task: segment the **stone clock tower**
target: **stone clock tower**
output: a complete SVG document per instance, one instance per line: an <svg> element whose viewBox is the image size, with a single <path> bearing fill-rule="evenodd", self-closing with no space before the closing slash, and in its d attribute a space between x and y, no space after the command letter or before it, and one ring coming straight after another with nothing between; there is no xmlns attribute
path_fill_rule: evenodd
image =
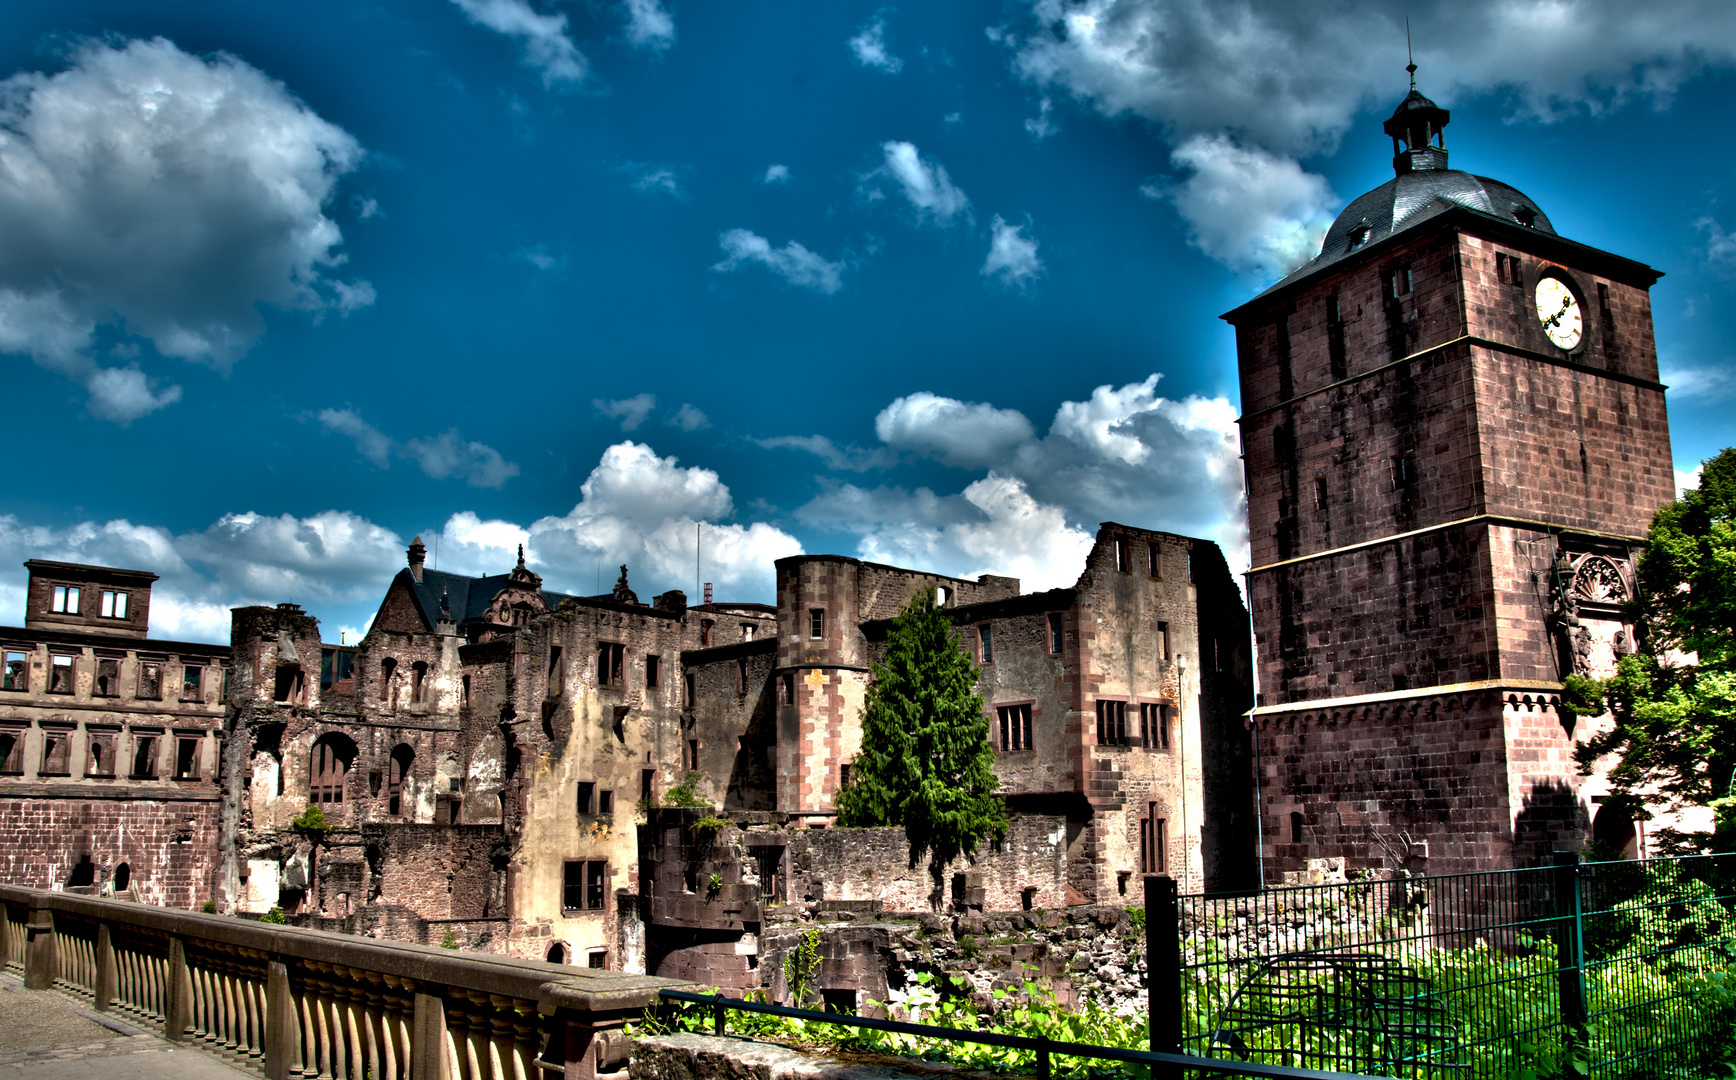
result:
<svg viewBox="0 0 1736 1080"><path fill-rule="evenodd" d="M1541 863L1553 847L1580 847L1588 831L1631 851L1644 842L1629 821L1597 817L1601 781L1578 777L1572 751L1592 722L1567 723L1556 709L1566 673L1605 674L1635 639L1620 615L1651 514L1675 494L1663 385L1659 385L1649 293L1659 271L1561 237L1531 198L1499 181L1449 169L1442 133L1450 115L1413 88L1384 126L1393 141L1396 178L1354 200L1333 223L1318 258L1224 317L1237 329L1252 559L1249 581L1261 692L1253 716L1267 884L1320 858L1344 858L1348 867L1406 867L1435 873Z"/></svg>

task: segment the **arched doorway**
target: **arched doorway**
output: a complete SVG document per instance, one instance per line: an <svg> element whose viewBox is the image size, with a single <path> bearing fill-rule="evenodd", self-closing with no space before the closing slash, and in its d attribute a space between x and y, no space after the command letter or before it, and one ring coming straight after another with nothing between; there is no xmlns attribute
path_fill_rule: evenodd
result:
<svg viewBox="0 0 1736 1080"><path fill-rule="evenodd" d="M567 961L567 952L564 943L556 942L548 949L546 956L547 962L559 964L565 964Z"/></svg>

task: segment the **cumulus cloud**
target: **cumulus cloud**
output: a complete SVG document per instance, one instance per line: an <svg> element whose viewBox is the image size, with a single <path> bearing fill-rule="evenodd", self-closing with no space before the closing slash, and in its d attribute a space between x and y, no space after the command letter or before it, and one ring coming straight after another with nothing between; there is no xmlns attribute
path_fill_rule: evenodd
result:
<svg viewBox="0 0 1736 1080"><path fill-rule="evenodd" d="M909 142L889 141L882 144L883 164L863 178L862 194L871 201L884 197L876 182L882 179L894 181L917 214L918 220L949 227L956 219L969 220L969 199L964 192L953 184L943 166L931 160L922 158L917 148Z"/></svg>
<svg viewBox="0 0 1736 1080"><path fill-rule="evenodd" d="M519 475L519 467L485 444L464 440L456 427L429 438L414 438L402 443L386 435L352 410L327 408L317 413L317 419L327 430L350 437L355 443L359 453L380 468L388 468L393 456L413 461L432 479L462 478L471 486L499 489L507 480Z"/></svg>
<svg viewBox="0 0 1736 1080"><path fill-rule="evenodd" d="M334 278L342 232L324 212L340 179L362 161L363 150L352 136L315 114L280 83L233 56L196 57L161 38L115 45L89 43L74 52L69 66L58 74L18 73L0 83L0 248L0 352L22 354L85 385L93 414L122 424L171 404L181 395L137 368L105 369L90 355L96 329L104 324L151 343L159 354L226 368L244 354L264 328L260 305L314 313L351 311L374 302L371 284Z"/></svg>
<svg viewBox="0 0 1736 1080"><path fill-rule="evenodd" d="M676 28L672 17L659 0L626 0L627 23L626 33L629 43L636 47L662 52L673 46L676 40Z"/></svg>
<svg viewBox="0 0 1736 1080"><path fill-rule="evenodd" d="M829 295L842 289L842 274L846 265L841 261L829 261L792 239L781 248L773 248L768 240L746 229L736 228L721 233L718 240L726 258L710 267L713 271L728 273L750 264L762 265L791 284Z"/></svg>
<svg viewBox="0 0 1736 1080"><path fill-rule="evenodd" d="M678 169L675 165L627 162L619 166L619 171L629 176L631 188L639 193L654 195L666 195L680 201L686 201L687 195L680 182Z"/></svg>
<svg viewBox="0 0 1736 1080"><path fill-rule="evenodd" d="M1421 31L1416 37L1423 90L1439 101L1499 89L1512 95L1516 118L1546 122L1574 113L1602 113L1636 100L1664 106L1684 80L1736 56L1736 7L1697 0L1664 0L1644 5L1562 3L1557 0L1436 0L1399 6L1384 0L1354 0L1325 7L1270 0L1226 4L1202 0L1027 0L1024 17L990 35L1009 49L1013 71L1044 94L1064 94L1107 117L1136 116L1152 121L1178 149L1199 138L1195 151L1216 145L1294 164L1297 158L1334 149L1359 111L1371 105L1390 108L1400 96L1405 16ZM1219 185L1250 182L1255 216L1266 216L1272 239L1234 242L1208 199L1178 197L1174 204L1204 251L1241 269L1273 266L1318 229L1315 214L1333 202L1304 190L1294 215L1274 221L1271 184L1309 189L1314 184L1245 167L1227 169L1212 180ZM1200 168L1184 159L1177 168Z"/></svg>
<svg viewBox="0 0 1736 1080"><path fill-rule="evenodd" d="M903 61L890 53L885 38L887 26L883 17L876 16L848 40L847 44L859 65L889 74L895 74L903 68Z"/></svg>
<svg viewBox="0 0 1736 1080"><path fill-rule="evenodd" d="M631 432L637 429L644 421L656 404L656 398L648 393L641 393L628 398L611 401L593 399L593 405L600 414L606 417L619 420L623 431Z"/></svg>
<svg viewBox="0 0 1736 1080"><path fill-rule="evenodd" d="M1001 459L1009 450L1033 437L1033 429L1024 415L1015 410L999 409L987 404L964 402L923 391L896 399L879 413L875 422L876 435L889 447L935 458L945 464L968 469L983 468Z"/></svg>
<svg viewBox="0 0 1736 1080"><path fill-rule="evenodd" d="M665 419L665 424L690 432L711 426L710 422L703 411L690 404L684 403L680 408Z"/></svg>
<svg viewBox="0 0 1736 1080"><path fill-rule="evenodd" d="M1280 277L1317 255L1340 202L1322 177L1304 171L1296 161L1261 150L1239 146L1228 135L1201 136L1191 138L1173 150L1171 162L1189 173L1188 178L1160 193L1173 202L1189 229L1188 241L1207 255L1240 272Z"/></svg>
<svg viewBox="0 0 1736 1080"><path fill-rule="evenodd" d="M1675 485L1678 498L1682 498L1689 492L1699 488L1703 472L1703 463L1690 471L1674 470Z"/></svg>
<svg viewBox="0 0 1736 1080"><path fill-rule="evenodd" d="M897 455L885 448L866 449L851 445L840 447L824 435L805 436L778 436L751 440L761 447L771 449L794 449L818 456L834 469L859 472L888 467L896 463Z"/></svg>
<svg viewBox="0 0 1736 1080"><path fill-rule="evenodd" d="M728 488L711 469L679 466L676 457L660 457L647 445L624 442L608 448L581 488L582 500L565 516L540 518L528 529L528 547L543 573L576 582L592 582L598 560L607 566L628 562L643 600L645 586L691 588L697 528L702 528L703 573L726 595L768 599L775 595L774 560L803 551L799 541L767 523L726 523L735 508Z"/></svg>
<svg viewBox="0 0 1736 1080"><path fill-rule="evenodd" d="M1235 407L1224 398L1166 399L1157 393L1158 374L1137 383L1097 386L1086 399L1061 402L1042 438L1020 412L923 393L896 399L877 417L876 430L887 451L916 453L986 474L955 494L834 483L797 513L804 523L857 533L861 557L961 573L1020 566L1035 588L1069 583L1079 573L1082 540L1107 520L1206 538L1221 544L1234 570L1247 567L1247 537ZM757 440L760 446L802 449L826 459L833 468L867 472L894 462L842 451L821 436Z"/></svg>
<svg viewBox="0 0 1736 1080"><path fill-rule="evenodd" d="M1037 253L1039 242L1023 233L1027 226L1016 226L1007 222L997 214L992 218L990 248L981 270L982 275L999 278L1003 284L1021 287L1042 273L1043 265Z"/></svg>
<svg viewBox="0 0 1736 1080"><path fill-rule="evenodd" d="M1669 397L1673 400L1688 398L1711 400L1721 399L1736 391L1736 372L1728 366L1684 366L1666 365L1660 373L1660 380L1668 387Z"/></svg>
<svg viewBox="0 0 1736 1080"><path fill-rule="evenodd" d="M767 167L761 182L766 185L787 183L790 178L790 169L784 164L773 164Z"/></svg>
<svg viewBox="0 0 1736 1080"><path fill-rule="evenodd" d="M522 63L539 72L545 86L583 82L588 72L588 61L568 35L568 17L563 13L539 14L524 0L451 0L474 23L518 41L523 51Z"/></svg>

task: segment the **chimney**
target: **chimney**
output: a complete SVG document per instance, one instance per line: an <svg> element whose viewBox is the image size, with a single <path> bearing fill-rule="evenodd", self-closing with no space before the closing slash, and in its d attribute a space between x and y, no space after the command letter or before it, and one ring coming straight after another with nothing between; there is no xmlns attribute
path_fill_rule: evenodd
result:
<svg viewBox="0 0 1736 1080"><path fill-rule="evenodd" d="M414 579L420 584L423 580L423 570L426 554L426 548L418 535L412 541L407 550L408 564Z"/></svg>

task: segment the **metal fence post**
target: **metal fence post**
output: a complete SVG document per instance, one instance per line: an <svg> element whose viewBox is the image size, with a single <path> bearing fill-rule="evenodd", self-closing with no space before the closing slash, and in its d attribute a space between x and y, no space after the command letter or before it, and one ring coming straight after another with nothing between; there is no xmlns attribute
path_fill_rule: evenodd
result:
<svg viewBox="0 0 1736 1080"><path fill-rule="evenodd" d="M1180 927L1177 881L1166 875L1146 875L1144 881L1149 1048L1152 1052L1181 1054L1182 1026ZM1154 1065L1153 1078L1173 1074L1174 1070Z"/></svg>
<svg viewBox="0 0 1736 1080"><path fill-rule="evenodd" d="M1579 856L1577 852L1557 851L1555 857L1554 889L1558 921L1556 937L1560 1020L1567 1029L1568 1040L1575 1046L1583 1045L1587 1018L1586 992L1584 979L1583 922Z"/></svg>

